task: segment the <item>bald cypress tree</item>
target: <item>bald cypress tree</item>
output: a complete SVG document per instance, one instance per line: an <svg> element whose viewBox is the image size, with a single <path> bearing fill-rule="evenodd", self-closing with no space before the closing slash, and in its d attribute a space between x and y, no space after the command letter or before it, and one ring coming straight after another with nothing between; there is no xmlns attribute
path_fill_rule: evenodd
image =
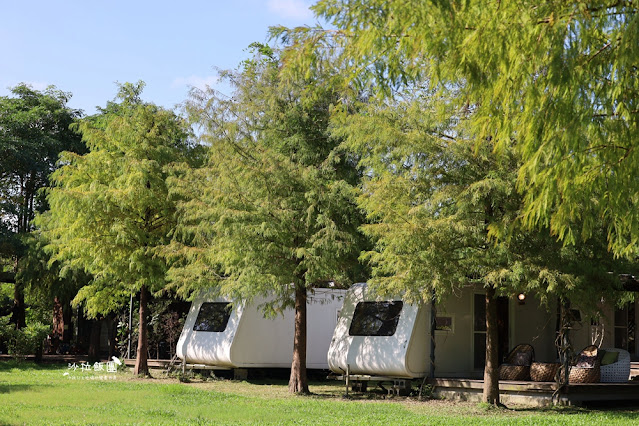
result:
<svg viewBox="0 0 639 426"><path fill-rule="evenodd" d="M101 113L80 122L78 129L89 149L85 156L67 152L62 155L63 166L52 175L52 187L46 195L52 209L39 220L54 254L53 259L63 261L68 267L83 270L91 274L93 278L89 284L81 288L73 302L84 304L87 315L94 316L112 311L127 302L131 293L138 293L140 299L139 338L134 374L148 374L147 355L147 329L149 296L166 285L167 262L157 254L159 248L168 243L175 224L175 205L169 198L166 182L171 164L184 160L188 150L187 135L180 119L172 112L141 101L139 97L143 84L121 86L118 98L121 102L111 103Z"/></svg>
<svg viewBox="0 0 639 426"><path fill-rule="evenodd" d="M414 99L406 101L372 103L359 114L339 114L334 117L333 132L345 140L347 145L362 156L360 163L366 171L358 202L369 216L364 230L375 242L375 248L363 254L373 267L372 287L379 293L390 295L400 294L410 301L429 302L434 294L437 299L473 287L486 292L486 361L484 373L484 401L499 405L498 371L497 296L511 297L522 292L536 295L548 308L558 298L575 302L585 311L594 312L596 303L603 297L614 303L619 285L611 271L621 272L625 266L606 251L605 239L598 236L576 246L564 247L546 232L525 229L519 220L523 206L522 196L516 191L516 176L520 161L515 149L494 151L492 140L477 146L467 127L470 109L457 110L452 103L445 109L427 93L420 92Z"/></svg>
<svg viewBox="0 0 639 426"><path fill-rule="evenodd" d="M636 256L639 224L635 201L637 197L636 175L638 163L633 141L637 135L637 28L639 24L636 4L626 2L564 2L560 3L516 2L396 2L352 0L321 0L313 7L317 14L331 23L334 29L310 28L274 28L272 32L289 46L285 54L286 72L293 76L303 74L322 58L339 55L346 79L369 87L391 99L396 95L403 96L411 85L418 84L433 91L438 99L436 110L452 105L472 111L466 118L467 137L476 151L517 158L518 163L512 174L523 200L518 215L525 226L558 238L566 245L560 251L574 260L580 259L577 253L599 259L612 258L605 250L632 260ZM564 286L575 296L597 301L599 292L585 281L569 279ZM510 232L494 232L498 244L502 244ZM553 284L549 288L563 292L563 287ZM404 164L395 164L396 170L402 171ZM490 225L489 234L500 227Z"/></svg>
<svg viewBox="0 0 639 426"><path fill-rule="evenodd" d="M635 141L639 134L639 75L639 7L633 2L572 1L540 3L536 1L486 3L481 1L391 2L380 0L320 0L314 7L316 13L337 28L325 31L318 28L275 29L274 33L289 41L288 61L302 73L319 57L338 51L350 68L343 73L354 80L375 81L376 87L388 94L409 82L429 81L432 88L457 86L461 88L457 101L461 105L473 105L475 114L470 118L476 143L482 143L490 136L496 149L516 149L522 161L518 171L518 187L524 195L525 208L521 211L527 225L547 228L566 243L571 244L596 234L603 223L610 248L617 256L635 257L639 238L639 213L635 206L639 192L636 177L639 173L639 157Z"/></svg>
<svg viewBox="0 0 639 426"><path fill-rule="evenodd" d="M333 282L344 286L361 275L357 259L364 238L357 232L362 217L355 203L352 190L359 177L353 159L338 150L339 140L333 138L328 131L330 108L339 101L339 96L322 76L285 85L279 78L279 56L269 46L252 45L254 55L242 64L239 71L222 74L234 89L228 98L212 91L207 93L195 92L188 107L192 121L200 125L203 142L210 146L206 167L188 172L185 180L175 182L175 191L186 201L181 205L183 222L177 233L184 236L185 245L177 249L185 256L184 266L173 270L176 279L183 281L194 275L212 277L217 291L237 301L249 301L258 296L267 296L271 301L265 308L266 313L277 314L289 306L295 309L295 333L289 391L296 393L309 393L306 375L306 293Z"/></svg>

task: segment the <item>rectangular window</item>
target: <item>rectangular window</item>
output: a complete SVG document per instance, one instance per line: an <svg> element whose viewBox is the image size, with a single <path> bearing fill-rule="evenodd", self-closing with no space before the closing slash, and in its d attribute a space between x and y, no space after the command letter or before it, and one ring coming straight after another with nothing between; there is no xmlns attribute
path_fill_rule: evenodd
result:
<svg viewBox="0 0 639 426"><path fill-rule="evenodd" d="M393 336L396 330L403 305L403 301L383 301L381 302L359 302L356 306L349 331L349 336Z"/></svg>
<svg viewBox="0 0 639 426"><path fill-rule="evenodd" d="M614 338L615 342L615 347L627 350L631 354L635 353L635 303L630 303L623 308L615 310Z"/></svg>
<svg viewBox="0 0 639 426"><path fill-rule="evenodd" d="M222 332L226 329L231 313L231 304L227 302L206 302L202 304L193 328L194 331L218 332Z"/></svg>
<svg viewBox="0 0 639 426"><path fill-rule="evenodd" d="M486 339L486 332L478 332L473 335L474 340L473 365L474 369L483 369L485 365Z"/></svg>
<svg viewBox="0 0 639 426"><path fill-rule="evenodd" d="M473 310L474 314L473 321L473 367L476 369L480 369L484 367L485 363L486 339L486 297L482 294L474 294L473 305L474 303Z"/></svg>
<svg viewBox="0 0 639 426"><path fill-rule="evenodd" d="M437 331L441 331L454 332L454 320L452 316L437 316L435 319L435 330Z"/></svg>
<svg viewBox="0 0 639 426"><path fill-rule="evenodd" d="M483 294L475 294L473 301L473 367L476 369L482 369L485 365L486 353L486 296ZM497 310L498 358L501 361L509 353L509 341L508 337L509 331L509 299L505 297L497 297L495 301L497 305Z"/></svg>

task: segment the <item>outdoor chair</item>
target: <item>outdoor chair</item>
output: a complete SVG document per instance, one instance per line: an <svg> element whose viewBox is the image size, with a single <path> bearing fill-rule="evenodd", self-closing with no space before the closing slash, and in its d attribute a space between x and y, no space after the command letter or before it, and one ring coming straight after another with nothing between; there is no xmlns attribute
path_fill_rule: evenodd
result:
<svg viewBox="0 0 639 426"><path fill-rule="evenodd" d="M631 367L630 358L630 354L626 350L615 348L602 349L605 353L602 359L602 364L600 368L601 382L611 383L612 382L627 382L629 379ZM615 362L614 357L614 354L617 354ZM608 363L609 359L614 362ZM613 356L609 356L608 354L613 355Z"/></svg>
<svg viewBox="0 0 639 426"><path fill-rule="evenodd" d="M530 372L531 380L537 382L551 382L556 380L556 376L559 371L561 364L556 362L533 362L530 368Z"/></svg>
<svg viewBox="0 0 639 426"><path fill-rule="evenodd" d="M570 367L569 378L569 383L594 383L600 381L600 369L601 361L599 358L599 351L596 345L590 345L586 347L578 354L576 364Z"/></svg>
<svg viewBox="0 0 639 426"><path fill-rule="evenodd" d="M530 366L535 359L534 348L529 344L519 344L506 356L505 361L499 368L499 380L530 380Z"/></svg>

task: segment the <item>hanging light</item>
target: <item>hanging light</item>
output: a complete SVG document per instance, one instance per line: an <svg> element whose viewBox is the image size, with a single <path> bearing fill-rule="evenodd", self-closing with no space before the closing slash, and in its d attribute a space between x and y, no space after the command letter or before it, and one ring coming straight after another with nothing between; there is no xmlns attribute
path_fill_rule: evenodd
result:
<svg viewBox="0 0 639 426"><path fill-rule="evenodd" d="M519 305L524 305L525 303L526 295L523 293L519 293L517 297Z"/></svg>

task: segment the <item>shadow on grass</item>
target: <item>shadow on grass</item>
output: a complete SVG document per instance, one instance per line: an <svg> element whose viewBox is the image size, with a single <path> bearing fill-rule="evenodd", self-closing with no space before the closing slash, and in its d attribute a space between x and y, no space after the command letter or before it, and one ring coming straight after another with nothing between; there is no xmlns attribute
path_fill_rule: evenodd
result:
<svg viewBox="0 0 639 426"><path fill-rule="evenodd" d="M45 371L58 370L62 367L67 368L67 364L53 364L45 363L47 364L38 363L28 360L18 360L11 359L7 360L0 360L0 372L6 372L14 369L23 370L30 370Z"/></svg>
<svg viewBox="0 0 639 426"><path fill-rule="evenodd" d="M443 401L436 399L431 400L426 397L419 399L415 390L410 396L403 396L389 395L389 390L371 386L366 392L349 391L347 398L346 395L345 382L325 379L323 380L309 380L309 388L312 393L299 397L305 398L332 401L387 401L402 402L406 401L421 404L429 404L429 402L448 402L454 406L459 401ZM582 415L594 412L610 412L615 419L636 421L639 417L639 408L632 405L623 407L617 404L610 406L611 402L606 402L606 410L589 407L565 406L544 407L528 406L513 406L505 408L497 408L492 406L482 407L478 404L469 403L469 414L474 412L490 414L493 410L495 414L511 412L524 414L529 413L533 414L564 415ZM204 383L210 381L244 382L253 386L272 386L287 387L288 381L282 374L277 377L250 377L245 380L231 380L232 374L226 374L226 378L216 375L210 377L198 376L188 380L189 383Z"/></svg>
<svg viewBox="0 0 639 426"><path fill-rule="evenodd" d="M359 401L382 400L393 399L402 400L408 398L404 396L397 396L389 395L387 390L377 386L369 388L366 392L350 391L346 397L346 390L343 382L326 379L323 380L311 380L308 382L310 393L302 396L310 398L333 400L346 400ZM288 387L288 380L281 377L273 378L268 378L260 377L258 378L250 378L240 381L255 386L275 386ZM236 381L227 377L216 376L207 378L191 378L183 381L187 383L192 383L205 382L208 380L221 380ZM410 399L416 399L412 395Z"/></svg>
<svg viewBox="0 0 639 426"><path fill-rule="evenodd" d="M618 400L616 401L595 401L589 402L586 406L590 409L600 411L608 411L615 410L613 411L625 410L632 411L639 415L639 405L637 401L629 400Z"/></svg>
<svg viewBox="0 0 639 426"><path fill-rule="evenodd" d="M505 408L498 408L491 406L487 407L481 407L487 412L492 410L505 412L509 411L521 413L526 413L528 412L533 413L563 414L569 415L574 414L583 414L590 411L583 407L573 406L518 406L512 407L508 406Z"/></svg>
<svg viewBox="0 0 639 426"><path fill-rule="evenodd" d="M13 392L25 391L30 390L34 387L30 385L18 384L0 384L0 394L5 394Z"/></svg>
<svg viewBox="0 0 639 426"><path fill-rule="evenodd" d="M598 403L590 403L584 406L572 406L524 407L518 407L508 408L505 410L523 413L529 412L568 415L582 415L586 413L607 412L614 413L616 418L626 418L636 420L639 418L639 408L636 401L603 401Z"/></svg>

